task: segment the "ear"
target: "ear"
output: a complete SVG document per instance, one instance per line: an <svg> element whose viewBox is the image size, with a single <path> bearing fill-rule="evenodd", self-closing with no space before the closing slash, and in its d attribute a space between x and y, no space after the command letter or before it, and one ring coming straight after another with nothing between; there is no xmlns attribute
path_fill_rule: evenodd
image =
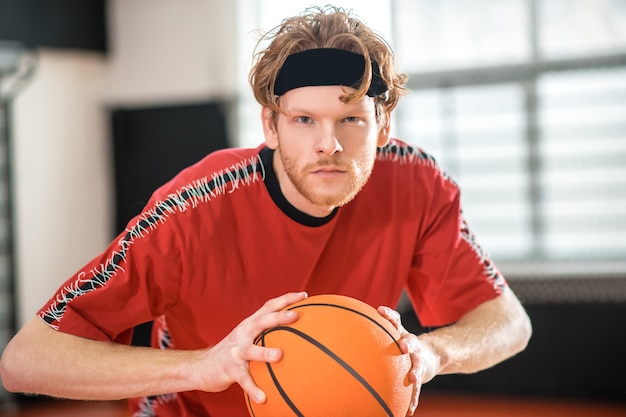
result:
<svg viewBox="0 0 626 417"><path fill-rule="evenodd" d="M377 144L378 147L383 147L387 145L390 139L390 121L388 116L385 123L379 130Z"/></svg>
<svg viewBox="0 0 626 417"><path fill-rule="evenodd" d="M261 120L266 144L269 148L274 150L278 148L278 136L275 124L272 110L264 106L261 111Z"/></svg>

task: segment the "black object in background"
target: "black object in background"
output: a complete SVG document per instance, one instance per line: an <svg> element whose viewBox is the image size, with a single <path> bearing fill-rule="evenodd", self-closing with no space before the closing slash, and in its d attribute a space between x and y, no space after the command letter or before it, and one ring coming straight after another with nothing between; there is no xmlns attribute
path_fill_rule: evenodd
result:
<svg viewBox="0 0 626 417"><path fill-rule="evenodd" d="M48 47L89 50L107 52L107 37L106 0L56 0L52 1L32 0L0 0L0 40L15 41L30 47Z"/></svg>
<svg viewBox="0 0 626 417"><path fill-rule="evenodd" d="M153 192L182 170L198 161L211 152L229 146L224 106L216 103L199 104L135 109L117 109L112 112L116 201L116 234L124 230L129 220L141 212Z"/></svg>

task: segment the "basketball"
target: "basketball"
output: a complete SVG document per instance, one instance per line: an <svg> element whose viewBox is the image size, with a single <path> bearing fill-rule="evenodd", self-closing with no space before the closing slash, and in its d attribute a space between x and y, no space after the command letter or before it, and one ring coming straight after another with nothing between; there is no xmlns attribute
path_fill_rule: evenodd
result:
<svg viewBox="0 0 626 417"><path fill-rule="evenodd" d="M292 324L271 328L262 333L256 340L256 345L281 348L284 356L278 363L250 362L250 372L257 385L265 391L268 400L263 404L256 404L246 395L247 406L252 417L277 417L290 416L319 417L332 416L405 417L410 403L412 388L408 379L411 363L409 356L402 353L397 341L401 337L396 328L371 306L353 298L337 295L319 295L311 297L287 307L298 311L299 319Z"/></svg>

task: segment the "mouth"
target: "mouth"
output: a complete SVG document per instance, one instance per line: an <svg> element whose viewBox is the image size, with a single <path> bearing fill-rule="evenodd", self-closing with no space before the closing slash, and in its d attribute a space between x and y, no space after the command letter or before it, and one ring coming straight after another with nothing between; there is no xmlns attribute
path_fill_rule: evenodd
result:
<svg viewBox="0 0 626 417"><path fill-rule="evenodd" d="M312 170L313 173L336 172L345 172L346 170L338 166L332 165L326 165L328 166L323 166L317 167Z"/></svg>
<svg viewBox="0 0 626 417"><path fill-rule="evenodd" d="M313 174L323 176L330 176L335 175L344 174L348 171L347 170L341 167L334 165L327 165L323 166L319 166L314 168L310 171Z"/></svg>

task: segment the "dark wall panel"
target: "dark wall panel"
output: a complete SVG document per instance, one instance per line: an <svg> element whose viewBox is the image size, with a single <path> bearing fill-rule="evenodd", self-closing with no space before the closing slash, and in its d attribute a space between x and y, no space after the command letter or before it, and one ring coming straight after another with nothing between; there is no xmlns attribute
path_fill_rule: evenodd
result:
<svg viewBox="0 0 626 417"><path fill-rule="evenodd" d="M0 0L0 40L18 41L29 47L36 47L40 46L101 51L107 51L106 10L106 0Z"/></svg>
<svg viewBox="0 0 626 417"><path fill-rule="evenodd" d="M198 161L212 151L228 147L229 143L226 122L225 106L218 103L197 104L135 109L117 109L112 111L112 128L114 144L114 157L116 201L116 233L121 232L131 218L140 213L154 190L168 181L184 168Z"/></svg>
<svg viewBox="0 0 626 417"><path fill-rule="evenodd" d="M514 396L524 396L586 400L614 401L626 404L626 384L624 380L626 367L626 303L595 303L574 302L570 303L524 303L533 324L533 335L527 349L516 356L490 369L472 375L449 375L439 376L425 386L423 390ZM413 313L403 314L403 321L408 330L423 331Z"/></svg>

